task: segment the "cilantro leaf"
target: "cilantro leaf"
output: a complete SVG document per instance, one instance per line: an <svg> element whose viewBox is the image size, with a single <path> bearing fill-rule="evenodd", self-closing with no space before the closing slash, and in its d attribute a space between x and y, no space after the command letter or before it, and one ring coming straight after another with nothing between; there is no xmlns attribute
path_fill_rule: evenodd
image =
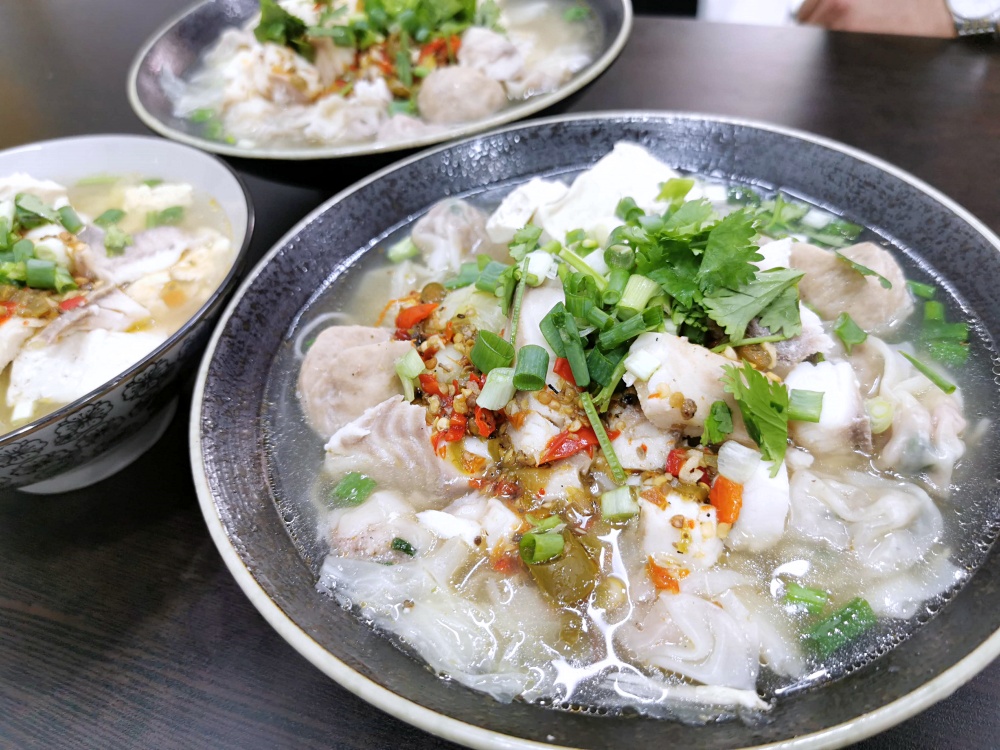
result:
<svg viewBox="0 0 1000 750"><path fill-rule="evenodd" d="M833 328L835 333L839 337L849 354L850 354L854 345L858 345L864 342L867 338L868 334L858 326L848 313L842 311L836 320Z"/></svg>
<svg viewBox="0 0 1000 750"><path fill-rule="evenodd" d="M700 264L698 258L686 247L677 243L670 243L661 247L656 263L650 262L650 256L641 252L637 260L638 271L660 284L663 289L683 306L688 307L702 299L697 279Z"/></svg>
<svg viewBox="0 0 1000 750"><path fill-rule="evenodd" d="M794 285L789 285L759 315L760 324L775 334L780 334L790 338L801 333L801 321L798 288Z"/></svg>
<svg viewBox="0 0 1000 750"><path fill-rule="evenodd" d="M695 184L695 180L688 178L672 178L660 185L660 193L657 195L656 202L670 202L672 210L676 210L683 202L685 198Z"/></svg>
<svg viewBox="0 0 1000 750"><path fill-rule="evenodd" d="M838 251L834 251L837 258L846 263L854 270L863 276L872 276L877 278L881 286L886 289L892 289L892 284L888 279L872 269L854 261Z"/></svg>
<svg viewBox="0 0 1000 750"><path fill-rule="evenodd" d="M753 240L757 233L754 218L742 211L736 211L726 216L710 230L699 273L699 285L706 293L719 288L738 288L752 280L758 269L752 262L762 260L763 256L759 254Z"/></svg>
<svg viewBox="0 0 1000 750"><path fill-rule="evenodd" d="M724 365L724 374L721 378L725 391L733 395L739 408L749 435L760 448L764 459L772 461L771 476L776 476L786 452L788 437L788 392L786 386L771 381L752 367L748 362L744 362L742 369L734 365Z"/></svg>
<svg viewBox="0 0 1000 750"><path fill-rule="evenodd" d="M285 10L274 0L260 0L261 18L254 32L255 38L262 43L270 42L289 47L311 62L315 55L314 49L307 39L307 26L301 19Z"/></svg>
<svg viewBox="0 0 1000 750"><path fill-rule="evenodd" d="M764 312L788 289L793 287L805 272L788 269L773 269L758 274L748 283L736 290L724 288L703 301L710 318L723 327L730 339L742 338L750 321ZM780 329L787 335L795 335L800 329L797 307L793 318L789 305L791 294L783 298L774 311L767 316L770 323L769 328L776 332ZM797 290L794 297L797 301Z"/></svg>
<svg viewBox="0 0 1000 750"><path fill-rule="evenodd" d="M661 232L666 235L673 238L684 238L691 237L701 232L702 228L715 217L715 212L710 202L703 200L685 202L674 212L665 217L664 223Z"/></svg>
<svg viewBox="0 0 1000 750"><path fill-rule="evenodd" d="M717 444L724 441L727 435L731 434L733 430L732 414L728 405L722 399L712 403L709 414L705 422L705 430L701 439L701 445Z"/></svg>

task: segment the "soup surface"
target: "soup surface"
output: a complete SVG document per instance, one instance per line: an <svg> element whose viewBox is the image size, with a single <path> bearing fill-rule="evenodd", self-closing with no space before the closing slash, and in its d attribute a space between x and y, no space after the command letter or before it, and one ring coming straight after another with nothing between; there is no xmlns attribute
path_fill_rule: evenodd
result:
<svg viewBox="0 0 1000 750"><path fill-rule="evenodd" d="M204 136L246 147L298 147L398 141L432 136L456 125L481 120L520 100L554 91L593 60L601 41L601 27L587 6L575 0L460 0L445 2L418 0L356 2L352 0L263 0L262 13L243 28L226 31L187 82L167 77L163 81L174 102L176 115L204 124Z"/></svg>
<svg viewBox="0 0 1000 750"><path fill-rule="evenodd" d="M0 177L0 303L4 308L0 328L0 391L0 432L7 432L82 397L115 377L159 346L200 308L225 277L234 260L228 223L219 206L187 184L133 176L97 176L68 187L21 173Z"/></svg>
<svg viewBox="0 0 1000 750"><path fill-rule="evenodd" d="M989 365L939 284L908 279L900 258L857 225L788 197L681 175L635 144L623 143L572 181L536 179L482 204L451 198L382 243L385 252L319 295L289 347L275 361L275 372L297 370L296 409L274 393L272 460L279 463L303 415L326 456L299 485L310 495L325 556L318 585L417 654L439 674L505 701L519 699L608 712L636 712L694 722L764 713L778 696L836 677L886 651L960 586L973 568L954 497L974 482L961 472L962 459L984 434L986 423L966 401L990 399Z"/></svg>

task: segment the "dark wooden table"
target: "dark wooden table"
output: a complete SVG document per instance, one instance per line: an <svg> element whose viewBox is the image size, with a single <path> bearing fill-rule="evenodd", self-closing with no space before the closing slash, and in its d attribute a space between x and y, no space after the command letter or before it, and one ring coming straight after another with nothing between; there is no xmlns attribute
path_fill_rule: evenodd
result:
<svg viewBox="0 0 1000 750"><path fill-rule="evenodd" d="M194 495L188 462L186 402L157 447L122 473L88 489L61 496L40 497L14 493L0 497L0 748L181 747L240 748L323 747L407 750L454 747L375 710L329 680L294 652L261 618L230 577L207 534ZM556 110L665 109L755 118L816 132L873 153L921 177L1000 231L1000 45L986 41L942 41L702 24L693 21L639 18L624 54L600 80ZM0 148L58 136L100 132L146 132L125 101L125 73L139 44L188 0L4 0L0 5ZM1000 746L1000 663L994 663L953 697L857 748L991 748ZM333 170L291 172L276 165L236 162L249 183L258 216L252 251L257 258L304 214L370 167L358 162Z"/></svg>

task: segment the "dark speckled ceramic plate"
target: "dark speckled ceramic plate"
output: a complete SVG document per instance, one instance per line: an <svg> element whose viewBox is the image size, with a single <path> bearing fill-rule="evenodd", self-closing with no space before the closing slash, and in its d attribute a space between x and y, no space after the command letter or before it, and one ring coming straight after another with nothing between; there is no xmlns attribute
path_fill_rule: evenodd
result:
<svg viewBox="0 0 1000 750"><path fill-rule="evenodd" d="M202 149L229 156L265 159L303 160L348 157L418 148L474 134L531 116L559 102L582 88L599 76L618 56L627 41L633 18L631 0L585 0L596 18L601 35L594 59L555 91L516 103L485 119L450 127L434 134L407 140L313 147L245 147L205 138L204 125L174 115L173 106L164 88L164 74L185 78L195 69L201 56L226 29L242 26L258 12L260 0L203 0L163 26L140 50L129 73L128 96L133 109L148 127L165 136Z"/></svg>
<svg viewBox="0 0 1000 750"><path fill-rule="evenodd" d="M278 465L267 454L267 380L273 377L272 358L308 320L316 291L351 268L386 233L411 221L445 195L474 195L539 176L587 168L620 140L640 142L673 167L782 189L834 209L867 226L899 250L914 277L925 279L932 268L944 276L955 304L982 324L974 327L974 344L985 370L997 372L994 340L1000 331L1000 241L977 220L947 198L900 170L842 145L805 134L759 124L682 115L627 113L545 120L488 134L416 156L374 175L325 203L285 236L246 280L215 334L200 373L191 422L192 463L199 496L212 535L234 576L263 615L297 650L328 675L373 704L428 731L472 747L682 748L824 748L841 746L881 731L946 696L1000 653L1000 562L990 546L1000 520L998 436L988 433L954 500L963 506L962 527L969 535L957 544L956 555L975 575L944 607L934 602L914 635L881 658L826 686L780 698L765 724L750 727L735 721L698 727L663 721L581 715L518 703L502 705L485 696L439 679L314 588L320 559L307 501L293 490L297 474L315 473L322 457L320 441L292 428L288 439L307 441L297 461ZM977 416L997 418L996 378L983 377L984 404L973 409ZM294 372L277 377L294 391Z"/></svg>

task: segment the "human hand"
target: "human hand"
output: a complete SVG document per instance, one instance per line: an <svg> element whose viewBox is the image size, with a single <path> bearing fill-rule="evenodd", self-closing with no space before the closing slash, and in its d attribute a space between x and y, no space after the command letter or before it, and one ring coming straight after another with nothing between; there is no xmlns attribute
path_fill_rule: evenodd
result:
<svg viewBox="0 0 1000 750"><path fill-rule="evenodd" d="M805 0L796 17L800 23L822 26L832 30L948 38L956 36L955 26L950 12L944 0Z"/></svg>

